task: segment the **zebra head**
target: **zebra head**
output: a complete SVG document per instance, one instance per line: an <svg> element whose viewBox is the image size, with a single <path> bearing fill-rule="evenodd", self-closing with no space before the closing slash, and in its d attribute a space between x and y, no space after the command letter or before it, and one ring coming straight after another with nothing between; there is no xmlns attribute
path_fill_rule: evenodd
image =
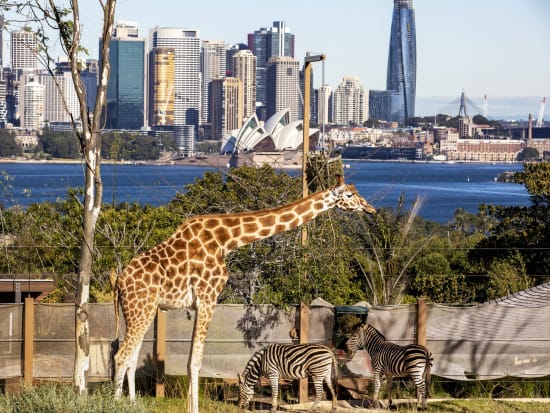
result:
<svg viewBox="0 0 550 413"><path fill-rule="evenodd" d="M243 409L247 407L254 394L254 387L261 374L261 359L265 351L265 347L254 353L247 363L242 374L238 374L239 386L239 400L238 402L239 408Z"/></svg>
<svg viewBox="0 0 550 413"><path fill-rule="evenodd" d="M248 407L249 403L252 398L254 394L254 389L247 381L246 372L244 377L240 375L242 374L238 374L239 388L239 392L238 405L240 409L244 409Z"/></svg>
<svg viewBox="0 0 550 413"><path fill-rule="evenodd" d="M357 350L364 348L373 340L381 340L386 341L383 335L371 325L365 322L357 327L352 334L347 340L345 345L347 353L346 356L350 361L353 358Z"/></svg>

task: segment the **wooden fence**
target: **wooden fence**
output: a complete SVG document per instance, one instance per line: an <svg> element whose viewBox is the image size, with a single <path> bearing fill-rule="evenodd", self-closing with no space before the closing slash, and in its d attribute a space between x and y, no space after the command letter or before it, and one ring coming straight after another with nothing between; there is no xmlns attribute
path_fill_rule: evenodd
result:
<svg viewBox="0 0 550 413"><path fill-rule="evenodd" d="M434 355L432 374L459 380L498 378L503 376L536 377L550 375L550 305L528 308L507 305L491 304L462 308L429 304L420 299L416 305L370 308L367 320L383 332L388 340L401 344L416 342L426 345ZM220 305L216 308L206 340L201 376L230 380L235 378L255 351L269 343L315 342L331 345L335 344L335 308L327 303L315 302L286 310L267 305L250 306L236 305ZM74 355L74 319L75 309L73 304L35 304L31 297L22 304L0 305L0 380L30 383L37 379L69 380L73 377ZM160 313L146 335L140 354L137 374L152 377L157 381L157 395L163 395L164 375L185 375L195 313L187 310L171 310ZM90 304L90 381L110 381L112 374L112 344L114 340L115 325L113 304ZM341 372L345 380L360 383L356 377L371 377L368 355L360 354ZM120 337L124 337L124 321L120 320Z"/></svg>

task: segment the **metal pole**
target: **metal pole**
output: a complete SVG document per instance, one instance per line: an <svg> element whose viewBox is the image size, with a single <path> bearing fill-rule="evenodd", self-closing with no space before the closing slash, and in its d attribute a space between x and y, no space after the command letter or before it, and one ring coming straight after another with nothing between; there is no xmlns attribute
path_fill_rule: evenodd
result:
<svg viewBox="0 0 550 413"><path fill-rule="evenodd" d="M310 100L311 78L311 63L325 60L325 54L311 56L308 52L304 60L304 97L303 120L303 146L302 179L302 184L303 198L308 197L307 167L309 151L309 134L310 112ZM307 245L307 230L305 226L302 226L302 245Z"/></svg>
<svg viewBox="0 0 550 413"><path fill-rule="evenodd" d="M303 198L307 198L308 194L307 166L309 149L309 129L310 107L310 85L311 63L307 61L304 64L304 97L303 120L303 149L302 182L302 186ZM307 230L305 224L302 228L302 232L301 235L302 245L307 245Z"/></svg>

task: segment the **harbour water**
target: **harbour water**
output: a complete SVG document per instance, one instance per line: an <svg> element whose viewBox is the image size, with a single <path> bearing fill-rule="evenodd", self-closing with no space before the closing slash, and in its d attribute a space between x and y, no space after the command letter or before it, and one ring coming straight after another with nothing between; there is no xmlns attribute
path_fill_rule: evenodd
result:
<svg viewBox="0 0 550 413"><path fill-rule="evenodd" d="M369 162L346 160L345 181L355 184L360 193L376 207L396 207L400 194L404 194L407 208L418 195L424 199L420 215L426 219L445 223L451 220L455 211L460 208L472 213L476 212L479 204L512 205L527 205L530 199L523 185L497 182L496 178L501 172L522 170L521 164L431 163L382 162ZM218 168L203 166L103 164L102 175L104 186L104 203L131 202L156 206L166 204L179 192L185 192L185 186L204 176L204 172ZM83 186L83 166L78 164L36 163L0 163L0 201L6 207L17 205L27 206L34 203L65 198L68 189ZM290 174L301 173L293 170Z"/></svg>

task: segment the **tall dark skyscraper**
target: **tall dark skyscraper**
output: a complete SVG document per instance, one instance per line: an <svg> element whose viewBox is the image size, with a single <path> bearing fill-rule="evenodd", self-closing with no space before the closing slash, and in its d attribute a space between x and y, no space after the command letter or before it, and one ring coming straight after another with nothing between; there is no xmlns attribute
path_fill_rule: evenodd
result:
<svg viewBox="0 0 550 413"><path fill-rule="evenodd" d="M145 71L144 67L145 57L145 39L138 37L138 28L136 22L121 21L116 24L110 43L109 56L111 71L107 92L107 104L105 128L110 129L121 129L138 130L144 126L145 116L145 94L144 81ZM100 38L100 51L102 42Z"/></svg>
<svg viewBox="0 0 550 413"><path fill-rule="evenodd" d="M274 21L272 27L260 29L248 34L248 47L257 58L256 67L256 97L257 101L265 105L267 101L267 68L270 58L274 56L279 57L281 56L294 57L295 45L295 38L290 29L286 25L284 21ZM262 113L257 113L260 120L266 120ZM259 112L263 109L257 108Z"/></svg>
<svg viewBox="0 0 550 413"><path fill-rule="evenodd" d="M398 92L397 94L392 93L391 102L391 109L388 120L404 123L405 118L415 117L416 78L416 41L415 18L412 0L394 0L394 6L391 30L388 60L387 75L387 83L386 88L388 92Z"/></svg>

